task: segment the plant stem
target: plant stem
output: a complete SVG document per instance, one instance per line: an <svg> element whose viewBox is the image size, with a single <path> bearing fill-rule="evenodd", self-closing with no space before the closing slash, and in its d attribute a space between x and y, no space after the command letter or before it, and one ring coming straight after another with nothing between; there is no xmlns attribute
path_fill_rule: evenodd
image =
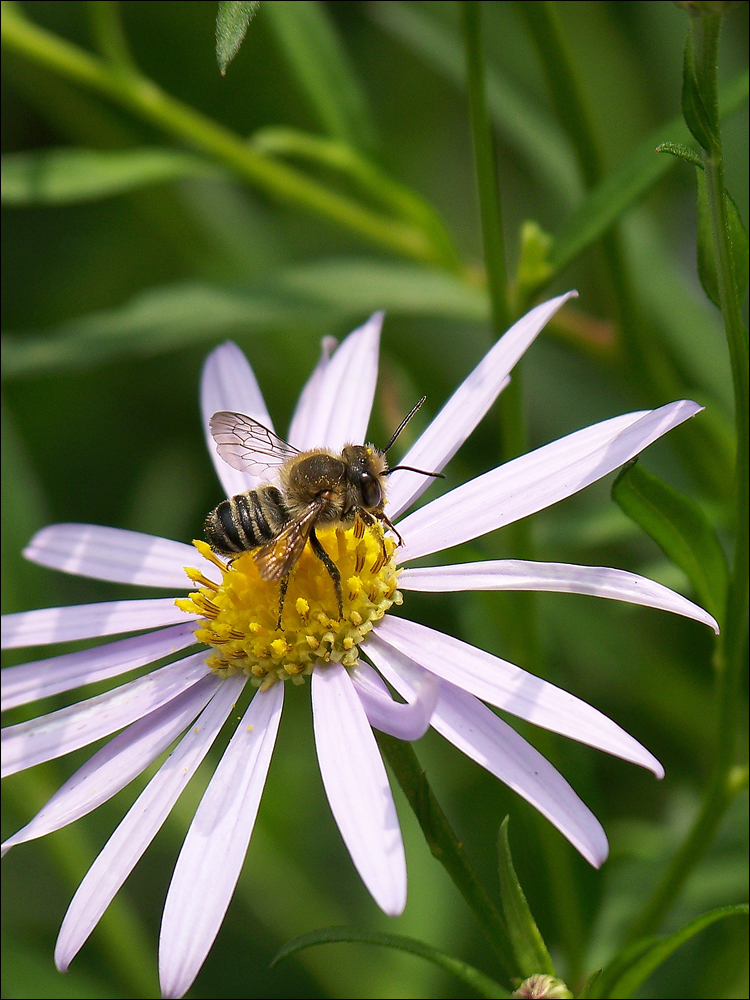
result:
<svg viewBox="0 0 750 1000"><path fill-rule="evenodd" d="M520 975L505 923L501 914L486 892L433 793L425 773L421 767L411 744L380 732L375 732L379 746L389 763L418 820L433 856L443 865L461 894L476 916L484 932L497 954L508 977Z"/></svg>
<svg viewBox="0 0 750 1000"><path fill-rule="evenodd" d="M137 72L111 67L86 51L30 22L11 5L2 4L2 40L9 48L77 83L107 96L178 139L208 154L248 182L281 202L299 206L337 223L402 256L456 270L455 259L447 262L443 247L436 247L424 231L400 220L381 216L352 200L329 189L289 166L257 151L241 137L163 91L158 85Z"/></svg>
<svg viewBox="0 0 750 1000"><path fill-rule="evenodd" d="M512 320L506 267L498 176L493 133L486 103L484 57L482 45L481 8L479 0L462 0L461 9L466 56L467 82L481 223L493 330L496 337L502 336ZM581 954L582 936L578 902L567 856L568 847L547 828L547 821L539 816L540 837L553 897L558 908L558 921L570 971L577 977ZM512 656L538 675L544 675L544 661L538 621L536 595L527 591L506 596L512 604L512 613L507 616L507 640ZM527 434L523 400L521 364L516 364L511 382L499 398L502 459L506 461L527 451ZM510 551L515 558L534 559L534 549L530 521L522 518L507 529ZM535 738L544 747L550 745L546 735L542 733Z"/></svg>
<svg viewBox="0 0 750 1000"><path fill-rule="evenodd" d="M748 422L748 359L746 334L742 324L739 299L731 259L717 95L717 56L721 14L709 14L693 18L691 27L694 33L695 75L711 120L713 137L710 149L702 150L710 224L714 249L720 302L729 348L733 377L737 442L735 481L735 531L733 564L731 569L722 634L717 653L717 690L715 756L714 768L703 805L686 839L631 932L631 939L656 931L692 870L710 846L717 826L736 794L747 785L747 769L736 768L734 763L739 723L740 692L747 632L748 574L748 449L750 444Z"/></svg>

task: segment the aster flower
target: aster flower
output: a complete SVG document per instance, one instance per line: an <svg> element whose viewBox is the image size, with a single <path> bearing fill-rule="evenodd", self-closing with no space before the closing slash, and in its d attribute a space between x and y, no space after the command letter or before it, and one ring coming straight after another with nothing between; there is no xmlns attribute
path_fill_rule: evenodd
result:
<svg viewBox="0 0 750 1000"><path fill-rule="evenodd" d="M105 645L3 670L3 709L114 677L183 651L184 655L112 690L3 731L3 774L15 772L118 733L80 768L3 850L61 828L108 800L183 735L87 872L64 919L55 953L58 969L67 967L160 827L226 721L248 680L257 689L205 792L182 847L166 898L160 941L160 975L164 996L179 997L190 987L214 940L235 887L254 825L279 724L286 684L310 677L316 748L326 795L352 860L378 905L388 914L399 915L406 901L406 867L399 826L387 776L371 727L413 741L431 726L541 811L593 865L601 865L609 848L600 824L561 775L485 703L662 774L658 760L622 729L591 706L515 665L442 633L388 612L405 591L534 590L589 594L667 610L718 627L710 615L678 594L635 574L607 568L510 560L423 567L408 564L537 512L605 476L701 408L689 400L605 420L531 452L446 493L396 523L404 544L360 523L318 527L318 537L342 576L343 616L338 619L331 577L308 546L292 572L278 629L279 585L262 580L251 552L226 563L200 541L193 546L129 531L81 524L53 525L36 534L25 551L26 558L48 567L97 579L193 592L179 599L134 600L24 612L3 618L4 648L140 633ZM300 397L286 439L299 450L323 447L338 453L346 443L364 442L374 397L382 316L378 313L339 345L326 337L320 360ZM461 385L403 459L403 464L439 473L495 401L515 363L571 292L534 308L507 332ZM273 428L259 388L242 351L228 342L209 355L202 376L201 404L209 451L227 497L258 488L260 478L223 461L209 432L210 417L218 410L240 411ZM394 522L433 481L404 469L389 477L385 513ZM397 703L387 684L405 700Z"/></svg>

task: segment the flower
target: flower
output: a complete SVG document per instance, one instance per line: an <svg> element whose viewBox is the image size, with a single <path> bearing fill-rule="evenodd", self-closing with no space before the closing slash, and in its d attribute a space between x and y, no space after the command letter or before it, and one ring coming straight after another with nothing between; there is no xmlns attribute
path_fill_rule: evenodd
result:
<svg viewBox="0 0 750 1000"><path fill-rule="evenodd" d="M493 655L387 611L408 590L527 589L590 594L668 610L717 627L710 614L657 583L617 569L505 560L411 569L408 564L540 510L610 473L701 408L682 400L652 411L625 414L578 431L478 477L428 503L397 523L400 548L376 526L321 526L320 541L341 572L344 614L336 616L332 578L324 562L307 549L292 573L278 629L279 588L260 579L252 553L225 564L202 542L195 548L174 541L106 527L72 524L50 526L34 536L24 555L42 565L97 579L187 590L198 584L188 598L125 601L25 612L3 618L3 646L17 647L152 630L105 645L3 670L4 709L134 670L204 641L211 644L110 691L3 731L3 773L12 773L118 733L68 780L28 825L4 843L5 849L61 828L110 798L184 733L101 852L79 887L63 922L54 957L64 971L154 836L234 707L249 676L258 687L209 784L186 836L166 899L160 942L160 975L164 996L179 997L190 987L213 942L235 888L254 824L280 720L286 680L310 676L316 747L326 795L352 860L378 905L397 916L406 904L406 868L398 818L371 726L405 739L418 739L429 725L533 804L597 867L608 854L604 830L561 775L483 702L662 774L660 763L615 723L570 694ZM330 337L295 409L287 440L299 450L323 447L338 453L347 442L364 442L374 395L382 314L375 315L334 350ZM508 380L510 369L572 292L535 307L506 333L461 385L403 459L403 464L436 472L443 468L484 415ZM207 426L216 410L239 411L272 428L259 387L241 350L227 342L208 356L202 379L202 411L210 453L227 497L258 488L258 477L230 466L219 456ZM394 521L433 481L404 469L388 480L386 514ZM396 703L384 680L406 700Z"/></svg>

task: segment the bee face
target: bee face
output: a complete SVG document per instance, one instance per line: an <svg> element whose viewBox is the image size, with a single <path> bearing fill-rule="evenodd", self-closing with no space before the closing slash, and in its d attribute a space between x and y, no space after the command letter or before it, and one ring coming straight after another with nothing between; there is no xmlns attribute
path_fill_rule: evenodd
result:
<svg viewBox="0 0 750 1000"><path fill-rule="evenodd" d="M370 446L346 446L342 453L342 459L346 467L348 484L358 499L358 506L372 513L382 512L385 501L385 487L387 472L387 464L383 455Z"/></svg>

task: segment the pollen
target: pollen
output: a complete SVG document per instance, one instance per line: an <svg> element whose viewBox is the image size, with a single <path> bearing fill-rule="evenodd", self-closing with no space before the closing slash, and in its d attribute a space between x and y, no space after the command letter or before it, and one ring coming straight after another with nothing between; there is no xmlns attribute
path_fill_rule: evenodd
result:
<svg viewBox="0 0 750 1000"><path fill-rule="evenodd" d="M359 518L349 529L341 525L316 527L317 537L339 570L342 582L343 615L338 619L337 599L331 575L308 543L289 577L279 629L280 583L263 581L251 550L224 564L204 541L193 542L202 556L221 569L221 583L213 583L198 569L186 568L189 579L199 586L198 591L175 602L182 611L199 616L195 634L197 640L213 648L206 663L223 677L242 670L256 685L266 688L277 680L299 683L317 666L336 661L350 668L358 662L358 645L392 605L401 603L394 557L395 541L384 535L379 525L368 526L363 533Z"/></svg>

